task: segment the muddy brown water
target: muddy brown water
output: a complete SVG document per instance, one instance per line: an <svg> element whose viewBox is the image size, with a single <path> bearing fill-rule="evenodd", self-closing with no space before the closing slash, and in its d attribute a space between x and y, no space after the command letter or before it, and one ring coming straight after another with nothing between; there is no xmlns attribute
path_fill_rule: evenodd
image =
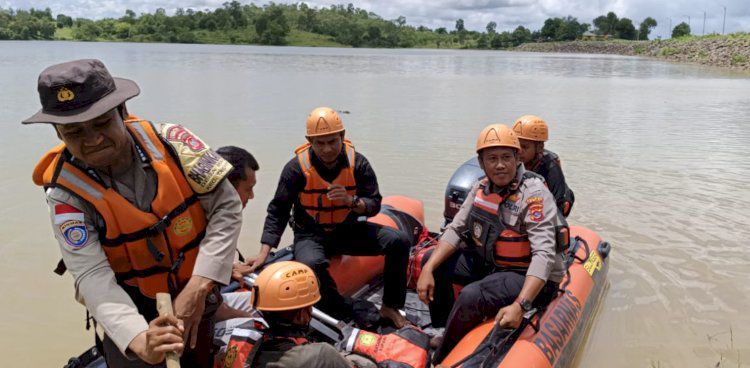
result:
<svg viewBox="0 0 750 368"><path fill-rule="evenodd" d="M77 58L101 58L115 75L130 78L138 82L143 92L129 104L130 111L146 119L184 123L214 147L231 143L248 148L261 162L256 197L246 208L240 248L248 255L257 251L266 206L274 191L282 167L303 140L304 119L311 108L325 104L351 113L343 115L348 136L373 164L384 194L403 194L423 199L429 228L437 230L441 221L444 188L453 171L472 154L476 136L485 124L507 122L529 112L546 118L552 130L548 147L562 156L564 170L577 198L570 222L592 228L614 245L609 274L610 288L579 357L579 367L736 367L750 363L750 254L748 250L750 203L750 80L746 74L631 57L468 51L339 49L237 46L54 42L0 42L0 103L3 129L0 135L0 291L0 352L10 361L22 361L29 366L58 366L93 343L92 335L84 330L84 308L75 302L72 278L51 273L60 255L51 233L43 192L29 179L35 162L58 140L49 126L20 126L20 121L40 108L35 86L38 73L47 65Z"/></svg>

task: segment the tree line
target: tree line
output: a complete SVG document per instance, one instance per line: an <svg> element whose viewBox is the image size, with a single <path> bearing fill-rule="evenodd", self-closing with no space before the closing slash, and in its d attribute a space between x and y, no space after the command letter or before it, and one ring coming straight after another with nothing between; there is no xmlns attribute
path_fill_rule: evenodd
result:
<svg viewBox="0 0 750 368"><path fill-rule="evenodd" d="M618 17L613 11L592 20L593 25L580 22L573 16L547 18L541 28L533 31L520 25L511 31L497 31L497 22L489 22L482 32L467 30L462 19L457 19L453 29L407 25L404 16L388 20L351 4L317 8L310 7L304 3L292 4L276 4L272 2L262 6L231 1L216 9L211 10L177 9L173 15L168 15L162 7L151 13L138 14L128 9L122 17L93 20L85 18L73 18L64 14L53 15L49 8L42 10L32 8L28 10L0 9L0 40L46 40L65 38L85 41L116 40L139 42L262 44L267 45L286 45L293 39L299 44L304 44L307 37L321 36L339 44L355 47L409 48L414 47L497 49L514 47L527 42L569 41L579 39L588 33L602 37L632 40L647 40L651 31L658 23L650 16L640 22L637 28L631 19ZM676 28L676 36L689 34L680 23Z"/></svg>

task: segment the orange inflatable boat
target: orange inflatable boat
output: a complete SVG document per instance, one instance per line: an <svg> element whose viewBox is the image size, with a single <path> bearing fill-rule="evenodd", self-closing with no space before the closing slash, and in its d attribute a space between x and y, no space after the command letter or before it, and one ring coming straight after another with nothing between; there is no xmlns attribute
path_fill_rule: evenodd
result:
<svg viewBox="0 0 750 368"><path fill-rule="evenodd" d="M447 366L478 367L529 367L540 368L573 366L578 352L585 341L588 332L595 319L600 302L608 286L607 277L610 245L592 230L579 226L571 226L571 244L565 255L567 271L560 287L558 295L544 310L528 316L522 327L515 331L493 331L494 325L492 320L486 321L467 334L442 362L431 362ZM331 272L342 294L366 296L376 294L362 290L362 285L379 276L382 271L382 257L355 257L343 256L332 261ZM419 201L405 197L385 197L384 202L394 212L404 212L417 220L404 227L404 221L394 223L392 214L381 214L369 220L384 225L409 231L414 237L416 247L422 247L428 244L418 244L430 238L424 226L423 210ZM451 179L446 191L445 202L445 223L450 222L476 180L483 175L475 158L468 161L458 169ZM428 319L425 305L417 301L418 306L412 309ZM418 277L418 263L411 259L410 267L417 263L416 271L411 277ZM430 325L420 324L419 326L429 331ZM416 301L415 294L406 300ZM439 234L429 233L433 238ZM426 318L416 319L422 321Z"/></svg>
<svg viewBox="0 0 750 368"><path fill-rule="evenodd" d="M507 331L509 339L500 341L504 346L497 343L492 346L491 335L494 321L487 321L476 328L461 340L441 364L448 366L464 361L460 366L473 366L472 354L478 353L478 357L484 356L482 367L531 367L535 368L568 367L574 364L577 353L585 339L589 328L593 322L601 299L607 286L606 278L608 267L609 244L603 241L595 232L583 227L573 226L570 231L574 241L566 258L569 267L557 296L544 311L532 316L527 325L514 336ZM493 361L488 361L485 352L477 352L486 344L490 344L485 350L495 349L497 355Z"/></svg>
<svg viewBox="0 0 750 368"><path fill-rule="evenodd" d="M341 294L351 297L365 285L382 274L384 263L384 256L344 256L335 257L331 260L330 269L331 274L334 279ZM403 230L412 237L413 243L417 243L421 234L425 231L423 205L421 201L403 196L391 196L383 198L381 212L377 215L366 220L380 225Z"/></svg>
<svg viewBox="0 0 750 368"><path fill-rule="evenodd" d="M462 339L442 362L432 362L446 366L480 367L529 367L540 368L573 366L578 352L585 341L589 328L593 323L601 300L607 288L608 257L611 246L592 230L579 226L571 226L571 244L565 255L567 271L560 287L558 295L545 309L529 316L522 327L515 331L493 331L494 323L490 320L478 326ZM377 287L367 283L377 278L382 271L382 257L357 257L343 256L332 260L331 272L342 294L366 297ZM423 210L419 201L407 197L396 196L385 198L383 202L390 210L368 220L407 231L413 235L416 247L423 247L428 244L418 244L439 234L428 233L424 226ZM451 221L475 181L483 175L475 158L468 161L458 169L451 179L446 191L444 216L446 224ZM425 305L417 301L418 306L411 308L420 312L417 320L422 321L428 318ZM403 212L417 221L393 221L394 213ZM410 260L410 267L416 265L412 278L418 277L419 261ZM429 332L430 324L419 324ZM415 303L416 295L406 298Z"/></svg>
<svg viewBox="0 0 750 368"><path fill-rule="evenodd" d="M446 366L479 367L525 367L544 368L573 366L577 355L595 318L598 306L607 286L608 256L611 247L593 231L584 227L571 226L571 245L565 258L568 268L557 296L545 310L532 315L521 331L501 331L493 336L492 332L494 324L492 319L476 327L456 346L442 362L432 362ZM351 296L382 274L383 257L360 257L342 256L332 259L331 272L342 294ZM404 208L412 213L421 214L421 208L415 211L413 207L418 201L405 197L388 197L384 200L397 210ZM395 228L399 228L388 216L381 214L373 220ZM426 306L422 305L422 313L426 313ZM429 329L430 325L420 325L420 327Z"/></svg>
<svg viewBox="0 0 750 368"><path fill-rule="evenodd" d="M574 366L577 353L584 344L588 330L594 321L600 301L607 287L608 258L610 246L594 232L584 227L571 226L571 245L565 255L567 270L557 296L545 310L530 314L519 329L511 331L495 328L492 320L484 322L467 334L442 362L431 362L445 366L478 367L528 367L541 368ZM410 236L414 247L409 265L409 277L414 281L419 274L419 252L433 244L440 234L428 232L425 225L422 201L402 196L390 196L383 199L381 212L367 221L401 230ZM377 303L381 302L384 256L348 256L344 255L331 258L330 271L342 295ZM474 159L468 161L457 170L446 189L445 223L450 222L472 185L483 173ZM428 307L418 300L415 290L409 290L407 296L406 317L416 325L431 334L441 334L443 329L434 329L430 323ZM70 367L105 367L100 355L93 348L77 358L72 358ZM270 262L292 259L291 246L278 251L270 258ZM336 344L336 334L329 329L318 334L321 339ZM312 328L325 328L321 323L315 323ZM94 360L86 361L86 354Z"/></svg>

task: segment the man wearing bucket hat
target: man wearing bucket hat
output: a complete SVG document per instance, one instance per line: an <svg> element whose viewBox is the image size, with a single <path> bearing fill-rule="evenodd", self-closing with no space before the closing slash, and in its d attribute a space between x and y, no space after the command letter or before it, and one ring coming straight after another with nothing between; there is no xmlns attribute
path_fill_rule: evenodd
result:
<svg viewBox="0 0 750 368"><path fill-rule="evenodd" d="M268 207L263 234L261 238L262 247L259 255L254 259L253 268L262 265L272 248L277 247L291 216L294 235L294 259L311 267L319 278L322 298L318 308L341 319L351 317L352 309L338 292L336 284L329 271L329 257L334 254L385 255L384 268L385 289L380 314L400 328L406 324L406 320L398 311L404 306L406 293L406 276L410 241L405 233L364 221L360 218L375 216L380 210L382 200L375 173L365 156L355 150L351 142L345 139L345 130L339 114L329 107L318 107L309 114L306 124L307 142L295 150L295 157L290 160L283 169L275 195Z"/></svg>
<svg viewBox="0 0 750 368"><path fill-rule="evenodd" d="M519 141L512 129L500 124L492 124L483 129L478 138L476 149L480 166L487 176L473 186L457 214L440 239L435 251L428 255L417 282L417 289L420 299L429 305L433 326L446 326L443 338L434 340L439 346L433 357L433 362L440 362L470 330L487 318L494 317L502 328L518 328L525 312L536 306L546 305L554 296L563 275L562 250L565 240L557 236L558 232L564 236L567 229L564 218L559 214L553 197L538 174L525 170L519 156ZM452 284L465 285L455 300Z"/></svg>
<svg viewBox="0 0 750 368"><path fill-rule="evenodd" d="M162 362L167 351L183 352L183 367L211 365L210 315L222 301L216 286L228 283L241 222L241 201L234 188L225 178L231 166L188 130L177 124L153 124L126 113L125 102L140 93L134 81L113 77L99 60L78 60L50 66L39 75L38 88L42 109L22 123L51 123L62 143L45 154L34 170L33 181L45 189L54 234L63 256L57 272L70 271L75 280L76 299L83 304L103 328L105 335L101 347L109 367L143 367ZM156 318L155 293L172 293L176 318Z"/></svg>

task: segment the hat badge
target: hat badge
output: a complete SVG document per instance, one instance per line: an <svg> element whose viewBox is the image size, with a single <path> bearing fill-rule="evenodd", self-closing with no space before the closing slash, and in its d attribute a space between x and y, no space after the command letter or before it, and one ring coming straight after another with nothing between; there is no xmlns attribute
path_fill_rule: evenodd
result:
<svg viewBox="0 0 750 368"><path fill-rule="evenodd" d="M64 102L73 100L75 98L75 94L69 89L65 87L63 87L58 90L57 95L57 100L60 102Z"/></svg>

